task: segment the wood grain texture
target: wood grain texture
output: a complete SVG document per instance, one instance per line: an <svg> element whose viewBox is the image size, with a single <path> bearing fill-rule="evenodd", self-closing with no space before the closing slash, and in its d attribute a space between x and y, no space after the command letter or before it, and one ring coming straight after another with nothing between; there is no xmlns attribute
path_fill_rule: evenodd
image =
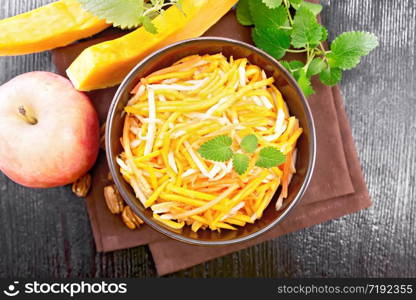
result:
<svg viewBox="0 0 416 300"><path fill-rule="evenodd" d="M373 32L380 38L380 47L363 61L358 68L345 73L341 86L365 175L374 204L370 209L291 234L172 275L183 277L380 277L388 276L401 277L416 276L416 187L416 50L416 4L414 0L324 0L323 22L329 29L330 39L342 32L350 30L364 30ZM157 275L147 246L105 254L95 252L84 201L75 197L67 187L47 190L32 190L17 186L0 173L0 277L151 277ZM0 58L0 84L21 73L36 70L53 70L49 52L25 56ZM0 19L19 13L53 1L43 0L1 0L0 5Z"/></svg>

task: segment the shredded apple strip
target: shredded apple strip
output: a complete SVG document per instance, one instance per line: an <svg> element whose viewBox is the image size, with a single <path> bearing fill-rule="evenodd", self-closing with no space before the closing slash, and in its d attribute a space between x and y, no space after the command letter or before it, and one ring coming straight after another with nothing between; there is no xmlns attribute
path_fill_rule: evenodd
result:
<svg viewBox="0 0 416 300"><path fill-rule="evenodd" d="M132 187L137 197L146 208L152 208L154 219L173 229L179 229L189 225L193 232L206 229L215 230L233 230L261 218L276 192L281 188L276 204L276 210L281 209L284 200L288 194L288 187L296 169L296 144L303 131L295 117L290 115L286 104L272 77L268 79L262 69L249 63L246 58L228 60L221 53L213 55L195 55L184 58L167 68L159 70L142 79L132 91L133 96L125 108L126 113L122 141L123 151L117 159L122 175ZM260 147L273 146L286 155L286 161L282 165L268 169L261 169L251 161L247 172L239 176L234 170L231 162L220 163L203 159L197 151L201 144L219 135L231 136L234 145L238 145L246 134L255 134L258 138Z"/></svg>

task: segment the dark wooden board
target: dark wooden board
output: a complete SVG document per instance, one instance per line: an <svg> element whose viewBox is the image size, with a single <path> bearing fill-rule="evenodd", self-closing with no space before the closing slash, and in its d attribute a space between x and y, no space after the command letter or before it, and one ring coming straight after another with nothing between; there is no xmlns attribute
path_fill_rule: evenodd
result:
<svg viewBox="0 0 416 300"><path fill-rule="evenodd" d="M324 0L323 23L328 27L331 39L341 32L351 30L365 30L373 32L380 38L380 47L362 62L359 67L345 74L341 86L365 175L374 204L370 209L270 241L252 248L238 252L172 275L185 277L373 277L396 276L401 277L416 276L416 50L416 4L414 0ZM147 246L105 254L96 253L84 201L75 197L68 187L45 190L32 190L17 186L0 173L0 277L151 277L157 275ZM53 70L49 52L25 56L0 58L0 84L21 73L36 70ZM0 19L19 13L53 1L47 0L2 0L0 4Z"/></svg>

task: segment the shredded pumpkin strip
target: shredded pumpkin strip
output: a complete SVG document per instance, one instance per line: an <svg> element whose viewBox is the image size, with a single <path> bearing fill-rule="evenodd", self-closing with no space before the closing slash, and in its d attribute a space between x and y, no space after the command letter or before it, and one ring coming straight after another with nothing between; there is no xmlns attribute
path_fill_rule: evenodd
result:
<svg viewBox="0 0 416 300"><path fill-rule="evenodd" d="M171 220L165 219L164 219L160 216L158 214L154 213L153 216L153 218L162 223L174 229L182 229L185 224L185 222L176 222Z"/></svg>
<svg viewBox="0 0 416 300"><path fill-rule="evenodd" d="M260 218L272 199L276 190L281 186L281 194L275 206L280 209L287 195L291 179L295 173L296 144L303 132L298 120L289 114L288 108L279 90L261 68L251 64L246 58L228 59L221 54L185 57L170 67L155 72L142 79L132 91L133 95L125 108L126 116L121 142L124 150L118 158L121 173L144 204L152 209L156 220L171 228L177 230L189 225L194 233L203 230L234 230ZM285 163L278 167L263 170L255 165L258 150L249 161L248 171L239 176L233 169L232 162L220 163L204 159L198 152L198 148L207 141L222 134L232 137L232 150L237 151L242 139L249 134L257 135L260 147L273 146L287 155Z"/></svg>
<svg viewBox="0 0 416 300"><path fill-rule="evenodd" d="M166 181L159 186L155 191L145 202L145 207L148 207L154 204L155 202L159 197L160 193L164 190L166 186L169 182L167 179Z"/></svg>
<svg viewBox="0 0 416 300"><path fill-rule="evenodd" d="M186 212L181 214L175 215L175 219L182 219L186 217L202 213L202 212L206 211L210 208L217 204L229 196L232 192L236 190L239 186L235 184L231 186L225 191L220 195L213 200L209 202L203 206Z"/></svg>
<svg viewBox="0 0 416 300"><path fill-rule="evenodd" d="M172 201L190 205L197 207L200 207L205 205L208 203L205 201L199 200L186 197L182 196L163 192L159 195L160 199L168 201ZM216 205L212 207L214 208L212 209L223 210L225 206Z"/></svg>

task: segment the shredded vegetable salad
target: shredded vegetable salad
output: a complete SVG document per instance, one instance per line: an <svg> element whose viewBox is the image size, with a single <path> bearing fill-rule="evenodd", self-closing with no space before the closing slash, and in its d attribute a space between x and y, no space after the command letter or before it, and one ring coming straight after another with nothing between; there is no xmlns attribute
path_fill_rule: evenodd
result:
<svg viewBox="0 0 416 300"><path fill-rule="evenodd" d="M289 114L289 110L278 89L273 84L274 78L268 78L261 68L248 62L246 58L237 59L227 58L221 54L201 56L197 55L186 57L167 68L155 72L142 79L132 92L133 96L125 108L126 113L123 134L121 141L124 150L117 159L123 177L130 184L141 203L152 210L154 219L174 229L189 225L194 232L204 229L218 230L225 229L233 230L259 219L280 187L275 209L280 210L288 193L288 187L295 170L297 140L302 133L298 120ZM211 161L203 158L198 151L202 144L218 136L226 135L232 138L231 149L237 153L242 151L238 146L243 138L249 134L257 136L259 147L252 155L246 172L240 176L234 169L232 160L224 162ZM273 147L285 155L285 163L269 168L256 167L254 158L259 155L260 147Z"/></svg>

